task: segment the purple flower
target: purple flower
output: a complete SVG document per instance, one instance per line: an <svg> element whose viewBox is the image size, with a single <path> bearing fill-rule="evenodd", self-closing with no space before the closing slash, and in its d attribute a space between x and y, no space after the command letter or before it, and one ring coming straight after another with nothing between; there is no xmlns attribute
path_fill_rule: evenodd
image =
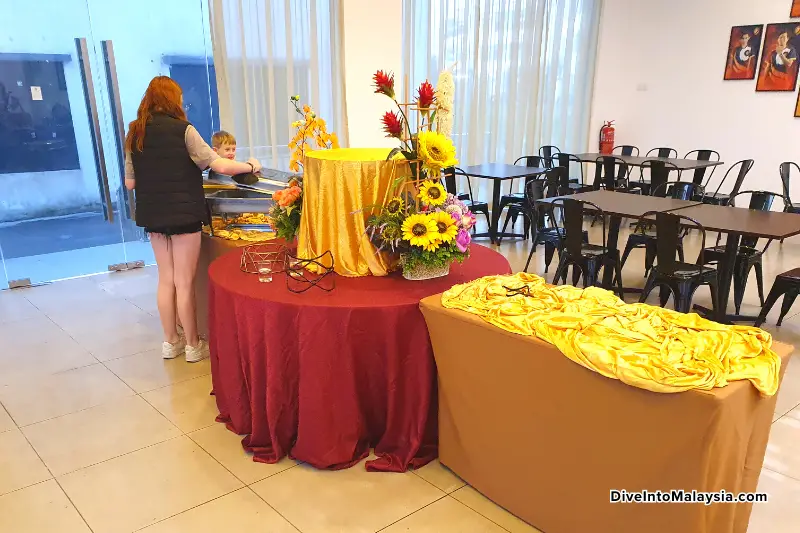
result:
<svg viewBox="0 0 800 533"><path fill-rule="evenodd" d="M476 223L476 218L474 214L468 211L462 216L460 220L461 227L465 230L471 229Z"/></svg>
<svg viewBox="0 0 800 533"><path fill-rule="evenodd" d="M466 252L471 242L471 237L468 231L464 229L460 229L456 237L456 245L460 252Z"/></svg>
<svg viewBox="0 0 800 533"><path fill-rule="evenodd" d="M462 217L460 211L448 211L449 215L450 214L454 221L456 225L459 225Z"/></svg>

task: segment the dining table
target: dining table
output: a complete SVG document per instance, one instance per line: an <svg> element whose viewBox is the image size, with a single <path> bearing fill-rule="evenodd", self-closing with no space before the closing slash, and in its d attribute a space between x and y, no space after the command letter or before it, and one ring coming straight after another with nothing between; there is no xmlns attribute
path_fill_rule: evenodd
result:
<svg viewBox="0 0 800 533"><path fill-rule="evenodd" d="M498 163L485 163L461 168L466 176L493 181L491 215L489 225L489 236L491 244L497 244L502 237L520 237L520 234L508 233L499 234L498 230L501 213L500 207L503 182L527 178L544 174L548 169L544 168Z"/></svg>
<svg viewBox="0 0 800 533"><path fill-rule="evenodd" d="M581 153L574 156L583 163L596 163L598 159L603 157L612 156L623 161L630 167L642 167L646 165L649 167L651 174L663 173L663 177L655 178L655 182L662 183L668 181L668 172L671 170L681 172L687 170L694 170L695 174L692 181L699 185L705 185L702 183L706 169L722 165L725 163L721 161L675 158L651 157L645 157L628 155L593 153ZM649 183L648 181L641 179L640 183Z"/></svg>

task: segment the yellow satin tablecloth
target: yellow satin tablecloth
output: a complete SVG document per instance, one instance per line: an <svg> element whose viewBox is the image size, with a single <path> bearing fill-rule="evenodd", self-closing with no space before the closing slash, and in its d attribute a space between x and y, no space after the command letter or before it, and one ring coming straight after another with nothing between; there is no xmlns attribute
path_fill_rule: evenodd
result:
<svg viewBox="0 0 800 533"><path fill-rule="evenodd" d="M303 258L314 258L330 250L334 258L334 269L337 274L350 277L373 275L386 276L393 266L392 261L387 254L376 254L365 232L367 220L371 213L368 207L382 205L397 193L395 183L398 177L410 175L408 163L404 159L385 160L391 150L384 148L347 148L313 151L307 153L304 160L304 183L303 208L298 240L298 255Z"/></svg>
<svg viewBox="0 0 800 533"><path fill-rule="evenodd" d="M707 390L728 385L732 381L749 380L763 396L772 396L778 390L781 360L772 349L772 336L756 327L724 325L704 319L696 314L685 314L645 304L627 304L610 291L595 287L580 289L569 285L551 286L540 276L524 273L514 275L485 277L466 284L454 286L442 295L442 305L446 308L457 309L478 315L488 322L509 332L536 337L554 345L569 359L600 374L652 392L673 393L692 389Z"/></svg>

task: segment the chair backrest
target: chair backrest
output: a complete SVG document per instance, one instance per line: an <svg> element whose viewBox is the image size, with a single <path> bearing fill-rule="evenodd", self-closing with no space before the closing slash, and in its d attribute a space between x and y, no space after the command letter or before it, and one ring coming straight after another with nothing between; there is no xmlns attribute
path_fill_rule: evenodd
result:
<svg viewBox="0 0 800 533"><path fill-rule="evenodd" d="M463 178L466 182L468 188L469 200L473 202L475 201L471 184L470 178L463 170L458 167L451 167L453 174L453 183L455 183L457 177ZM458 194L456 193L450 193L453 194Z"/></svg>
<svg viewBox="0 0 800 533"><path fill-rule="evenodd" d="M631 145L618 145L612 150L612 154L615 154L625 156L633 156L638 157L640 152L638 147Z"/></svg>
<svg viewBox="0 0 800 533"><path fill-rule="evenodd" d="M584 183L583 163L576 155L560 152L555 157L556 166L566 168L566 183L568 184L571 178L571 163L575 163L580 171L580 184Z"/></svg>
<svg viewBox="0 0 800 533"><path fill-rule="evenodd" d="M618 157L607 155L596 159L595 176L593 187L596 190L603 188L610 191L616 190L619 181L624 181L627 185L628 173L628 164L622 159Z"/></svg>
<svg viewBox="0 0 800 533"><path fill-rule="evenodd" d="M791 174L793 169L800 173L800 167L797 163L791 162L785 162L780 165L779 170L781 178L782 184L783 195L786 199L787 203L791 206L790 184Z"/></svg>
<svg viewBox="0 0 800 533"><path fill-rule="evenodd" d="M660 190L669 180L669 172L681 172L675 164L658 160L649 160L642 163L641 168L641 175L644 176L644 171L648 169L650 170L650 184L651 196L655 190ZM667 191L665 188L662 193L666 195Z"/></svg>
<svg viewBox="0 0 800 533"><path fill-rule="evenodd" d="M689 151L684 157L684 159L694 159L698 161L720 161L720 155L717 151L705 149ZM694 169L692 183L701 184L705 187L712 177L715 170L716 170L716 166ZM708 178L704 180L707 171L711 170L708 173Z"/></svg>
<svg viewBox="0 0 800 533"><path fill-rule="evenodd" d="M654 148L648 151L645 157L653 157L651 156L662 158L677 158L678 152L674 148L662 147Z"/></svg>
<svg viewBox="0 0 800 533"><path fill-rule="evenodd" d="M443 169L444 179L446 191L451 194L456 195L458 194L457 189L456 175L455 171L455 167L449 167Z"/></svg>
<svg viewBox="0 0 800 533"><path fill-rule="evenodd" d="M550 171L527 182L525 186L525 200L529 209L534 212L538 212L539 208L538 201L546 198L550 198L558 196L558 190L559 186L558 181L562 169L553 169L555 172Z"/></svg>
<svg viewBox="0 0 800 533"><path fill-rule="evenodd" d="M539 148L539 155L542 159L545 165L545 168L551 168L553 165L553 157L562 151L558 147L551 145L546 145Z"/></svg>
<svg viewBox="0 0 800 533"><path fill-rule="evenodd" d="M716 190L715 194L719 193L719 192L730 175L735 171L736 173L736 180L729 196L732 197L738 193L747 175L754 165L754 160L749 159L740 161L734 164L729 168Z"/></svg>
<svg viewBox="0 0 800 533"><path fill-rule="evenodd" d="M704 195L705 191L702 185L698 185L691 182L673 181L664 183L655 188L651 188L651 196L664 197L668 196L673 199L680 200L691 200Z"/></svg>
<svg viewBox="0 0 800 533"><path fill-rule="evenodd" d="M735 207L736 199L746 195L750 195L750 199L747 208L752 210L765 211L770 211L776 199L781 199L784 204L784 209L787 204L787 198L783 195L768 191L758 190L747 190L737 192L731 195L729 201L728 206ZM746 236L741 238L741 246L745 247L754 248L758 245L759 238Z"/></svg>
<svg viewBox="0 0 800 533"><path fill-rule="evenodd" d="M602 228L603 246L607 247L607 239L606 216L602 209L592 202L575 200L569 197L556 199L551 203L553 214L552 220L558 230L556 233L559 237L560 244L570 255L579 256L583 245L583 217L588 212L602 221ZM561 217L556 211L561 210Z"/></svg>
<svg viewBox="0 0 800 533"><path fill-rule="evenodd" d="M701 246L700 259L697 264L701 266L705 263L703 259L703 252L706 242L706 230L702 225L692 218L675 213L655 211L651 211L641 215L633 231L640 232L652 227L652 220L655 216L656 236L656 268L660 271L667 274L674 274L678 266L675 256L681 237L686 231L683 227L693 227L698 230L701 237Z"/></svg>
<svg viewBox="0 0 800 533"><path fill-rule="evenodd" d="M524 162L524 166L528 167L539 168L543 168L543 162L541 157L537 155L530 155L526 156L521 156L515 160L514 165L518 165L520 162Z"/></svg>

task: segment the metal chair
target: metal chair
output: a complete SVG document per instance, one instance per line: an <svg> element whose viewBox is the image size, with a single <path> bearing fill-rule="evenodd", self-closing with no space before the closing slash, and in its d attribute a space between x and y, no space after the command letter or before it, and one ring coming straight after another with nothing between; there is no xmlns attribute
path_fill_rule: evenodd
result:
<svg viewBox="0 0 800 533"><path fill-rule="evenodd" d="M721 160L719 152L712 150L702 149L688 152L682 159L694 159L698 161L713 161L717 162ZM694 169L692 178L692 182L705 188L710 181L716 168L716 166ZM704 179L706 172L710 167L710 172L707 179L704 182Z"/></svg>
<svg viewBox="0 0 800 533"><path fill-rule="evenodd" d="M450 168L443 169L444 183L445 188L448 193L454 195L460 200L469 200L469 194L462 192L458 192L458 186L456 180L455 173L453 172L452 167Z"/></svg>
<svg viewBox="0 0 800 533"><path fill-rule="evenodd" d="M629 166L624 160L618 157L608 155L596 158L595 177L592 186L592 190L598 190L603 189L611 191L629 192Z"/></svg>
<svg viewBox="0 0 800 533"><path fill-rule="evenodd" d="M794 203L791 201L790 186L790 182L791 174L793 169L800 172L800 167L797 163L791 162L785 162L780 165L779 170L781 178L783 195L785 198L787 203L785 211L791 213L800 213L800 203ZM781 239L780 243L784 243L784 239Z"/></svg>
<svg viewBox="0 0 800 533"><path fill-rule="evenodd" d="M640 168L640 178L638 182L633 182L628 185L631 190L640 189L643 194L650 195L653 190L657 189L663 184L668 182L670 172L677 172L679 181L680 177L680 170L675 164L656 159L654 160L648 160L643 162ZM650 179L646 180L644 177L645 171L649 169ZM665 196L668 191L664 191Z"/></svg>
<svg viewBox="0 0 800 533"><path fill-rule="evenodd" d="M606 215L598 206L590 202L580 201L568 198L554 200L551 204L554 213L552 219L557 229L556 233L559 243L558 247L561 251L558 265L554 278L554 283L558 285L559 279L567 280L567 271L571 265L573 269L573 283L577 281L582 274L584 287L597 285L600 268L613 268L616 275L617 286L613 290L619 294L621 299L624 295L618 250L609 248L607 238ZM584 242L583 235L583 218L585 214L594 215L602 221L602 245L595 245Z"/></svg>
<svg viewBox="0 0 800 533"><path fill-rule="evenodd" d="M584 177L583 162L575 155L561 152L556 155L554 159L555 165L566 169L566 187L560 189L559 195L565 195L594 190L591 186L586 185ZM574 178L571 172L572 164L576 164L580 174L580 178Z"/></svg>
<svg viewBox="0 0 800 533"><path fill-rule="evenodd" d="M675 311L690 313L694 292L702 285L709 285L714 312L718 304L718 286L716 269L704 266L702 251L697 265L675 260L676 245L687 230L684 226L690 223L690 227L698 230L701 236L703 248L705 248L706 229L694 219L679 214L652 211L640 217L640 223L645 227L653 224L651 217L655 216L656 238L656 252L657 262L649 274L639 301L643 304L656 285L661 287L660 302L662 307L666 305L670 291L673 295Z"/></svg>
<svg viewBox="0 0 800 533"><path fill-rule="evenodd" d="M552 168L553 164L553 157L562 152L558 147L551 145L546 145L539 148L539 157L541 157L547 169L548 168Z"/></svg>
<svg viewBox="0 0 800 533"><path fill-rule="evenodd" d="M728 170L714 193L704 195L701 201L705 204L718 205L728 205L730 198L736 195L739 191L747 175L754 165L754 160L749 159L740 161L732 165ZM729 176L735 170L736 172L736 180L733 188L729 194L724 194L719 192Z"/></svg>
<svg viewBox="0 0 800 533"><path fill-rule="evenodd" d="M509 193L501 197L500 206L500 212L509 207L506 219L506 225L510 216L513 220L512 229L520 213L520 209L509 209L513 206L519 207L524 205L525 199L525 186L532 180L536 179L536 176L525 177L525 185L522 192L514 192L516 179L510 180ZM537 168L543 168L542 158L538 156L523 156L516 159L514 165L524 162L526 167ZM527 219L523 219L524 225L523 233L525 238L528 238L529 228Z"/></svg>
<svg viewBox="0 0 800 533"><path fill-rule="evenodd" d="M614 147L612 151L612 155L633 156L638 157L640 152L638 147L631 145L619 145Z"/></svg>
<svg viewBox="0 0 800 533"><path fill-rule="evenodd" d="M741 240L734 269L734 300L736 313L739 314L750 270L755 268L760 304L764 306L764 297L762 259L771 242L770 238L761 250L757 249L759 238L744 236ZM786 198L781 195L767 191L742 191L730 196L729 206L734 208L736 198L747 194L751 195L748 208L753 210L770 211L775 199L780 198L786 203ZM705 248L700 252L704 257L704 264L718 263L725 260L725 244L720 244L721 234L718 234L715 247Z"/></svg>
<svg viewBox="0 0 800 533"><path fill-rule="evenodd" d="M646 153L645 157L671 158L678 158L678 152L674 148L662 147L658 148L654 148L650 150Z"/></svg>
<svg viewBox="0 0 800 533"><path fill-rule="evenodd" d="M444 169L445 175L445 179L448 179L448 174L452 173L452 179L454 184L457 177L462 177L466 181L468 189L468 199L462 199L462 201L470 210L474 215L481 214L485 216L488 224L491 225L491 220L488 202L476 201L474 196L470 178L463 170L457 167L451 167L447 169ZM473 227L473 233L477 232L474 225Z"/></svg>
<svg viewBox="0 0 800 533"><path fill-rule="evenodd" d="M766 320L767 316L771 309L780 297L784 297L779 317L776 324L777 326L781 326L783 319L791 308L797 297L800 293L800 268L796 268L778 275L768 295L760 313L754 325L759 328Z"/></svg>
<svg viewBox="0 0 800 533"><path fill-rule="evenodd" d="M631 252L635 249L645 248L645 269L644 276L647 277L652 269L657 256L658 240L657 230L652 223L646 226L641 219L634 225L634 230L629 236L621 260L621 268L624 266ZM702 194L702 186L687 182L663 182L654 189L651 196L664 197L683 200L690 200L698 193ZM680 262L685 262L683 240L688 233L688 229L684 229L675 239L675 248Z"/></svg>

